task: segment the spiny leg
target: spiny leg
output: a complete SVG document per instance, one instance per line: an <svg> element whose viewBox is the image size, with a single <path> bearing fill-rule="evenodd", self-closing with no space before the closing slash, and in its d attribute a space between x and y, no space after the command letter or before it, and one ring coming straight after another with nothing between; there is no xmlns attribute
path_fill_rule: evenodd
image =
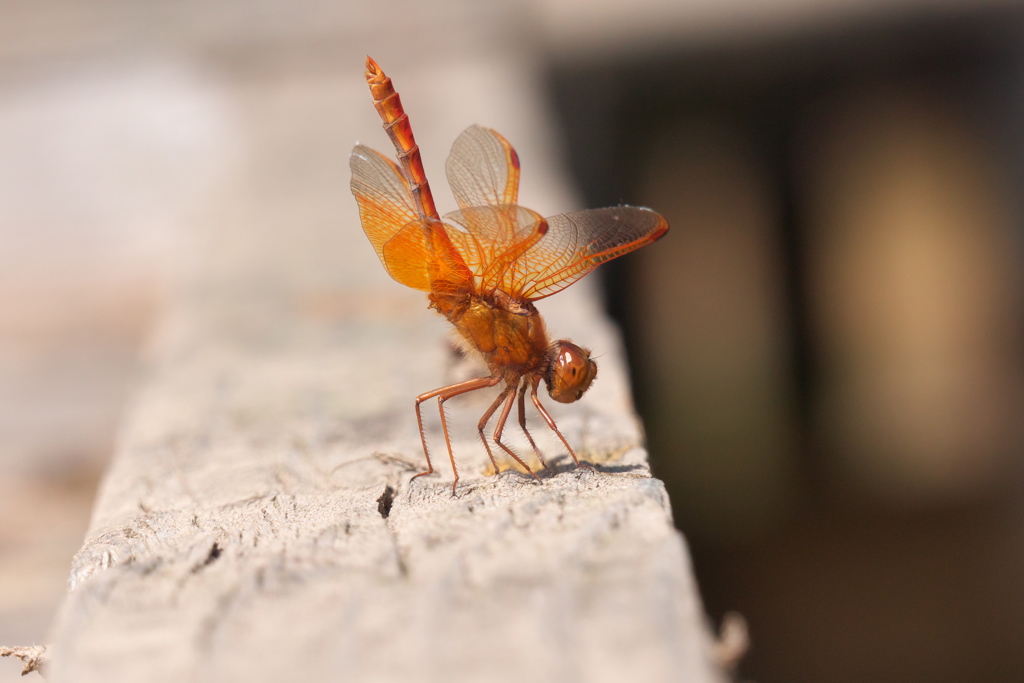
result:
<svg viewBox="0 0 1024 683"><path fill-rule="evenodd" d="M537 458L545 469L549 469L541 453L527 428L526 422L525 405L525 398L527 389L529 384L525 379L519 388L518 397L518 417L519 423L523 432L527 438Z"/></svg>
<svg viewBox="0 0 1024 683"><path fill-rule="evenodd" d="M583 467L593 470L592 466L586 463L581 463L567 440L557 427L553 419L540 402L538 395L538 388L540 377L533 379L531 393L531 398L538 411L549 427L559 438L565 446L577 467Z"/></svg>
<svg viewBox="0 0 1024 683"><path fill-rule="evenodd" d="M508 396L498 420L493 437L495 443L501 448L525 469L535 480L540 481L538 477L526 463L507 446L501 442L501 435L515 399L515 394L510 393Z"/></svg>
<svg viewBox="0 0 1024 683"><path fill-rule="evenodd" d="M432 398L438 397L439 401L482 388L492 387L500 381L500 377L489 377L468 380L434 390L418 396L415 400L415 411L422 444L428 467L427 471L416 474L410 480L433 473L434 469L429 454L421 412L421 403ZM456 484L459 477L450 443L450 440L442 406L441 413L442 425L447 446L455 477ZM453 483L453 495L456 487Z"/></svg>
<svg viewBox="0 0 1024 683"><path fill-rule="evenodd" d="M499 406L513 389L513 386L506 386L481 418L478 424L478 432L494 468L495 474L499 473L499 467L496 461L484 432L487 423Z"/></svg>
<svg viewBox="0 0 1024 683"><path fill-rule="evenodd" d="M438 407L442 429L454 475L454 479L452 487L452 495L455 495L457 484L460 478L454 456L447 424L446 416L443 405L446 396L442 395L438 397Z"/></svg>

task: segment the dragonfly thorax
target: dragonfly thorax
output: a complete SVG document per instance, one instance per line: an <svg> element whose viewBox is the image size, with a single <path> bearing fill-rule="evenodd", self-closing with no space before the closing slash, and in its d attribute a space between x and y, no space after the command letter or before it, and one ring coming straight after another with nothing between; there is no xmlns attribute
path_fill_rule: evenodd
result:
<svg viewBox="0 0 1024 683"><path fill-rule="evenodd" d="M518 383L519 378L542 372L547 363L549 343L541 316L535 307L528 302L516 302L499 292L489 296L470 296L465 306L460 308L449 318L469 347L480 353L493 376L502 376L507 382Z"/></svg>

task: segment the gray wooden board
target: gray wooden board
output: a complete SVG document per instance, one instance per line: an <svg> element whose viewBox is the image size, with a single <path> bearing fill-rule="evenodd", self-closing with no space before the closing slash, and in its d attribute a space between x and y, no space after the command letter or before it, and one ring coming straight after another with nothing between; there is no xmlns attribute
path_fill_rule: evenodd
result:
<svg viewBox="0 0 1024 683"><path fill-rule="evenodd" d="M601 353L599 378L582 402L551 409L568 439L598 471L577 469L538 419L530 425L553 466L539 484L514 470L491 477L474 425L494 394L452 400L448 412L462 479L456 496L432 404L426 411L438 475L409 481L424 463L412 409L412 396L474 372L451 353L444 321L426 310L424 297L387 280L360 232L336 146L322 144L325 135L351 137L339 112L370 107L363 89L328 87L332 72L302 84L240 88L254 144L247 167L200 221L209 228L152 344L150 373L123 425L118 451L104 479L84 545L73 562L70 592L55 622L48 677L51 681L444 681L581 680L718 681L720 677L682 538L673 528L665 487L649 473L615 332L600 314L591 283L582 282L542 306L553 334L563 333ZM331 194L345 199L318 210L315 198ZM283 145L301 152L280 170ZM361 138L387 150L380 129ZM524 443L514 427L509 436L521 450ZM429 119L419 142L433 139Z"/></svg>

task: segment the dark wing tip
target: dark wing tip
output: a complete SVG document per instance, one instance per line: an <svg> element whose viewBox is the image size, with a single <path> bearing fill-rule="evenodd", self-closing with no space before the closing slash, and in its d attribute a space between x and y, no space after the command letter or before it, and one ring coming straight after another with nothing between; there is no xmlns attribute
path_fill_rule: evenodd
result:
<svg viewBox="0 0 1024 683"><path fill-rule="evenodd" d="M515 149L510 147L510 163L517 171L521 170L520 160L518 154Z"/></svg>

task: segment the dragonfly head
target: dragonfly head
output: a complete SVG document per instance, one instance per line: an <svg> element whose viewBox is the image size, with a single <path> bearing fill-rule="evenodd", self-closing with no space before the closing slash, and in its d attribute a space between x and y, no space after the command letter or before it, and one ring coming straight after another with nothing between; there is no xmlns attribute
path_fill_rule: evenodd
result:
<svg viewBox="0 0 1024 683"><path fill-rule="evenodd" d="M545 379L549 394L555 400L562 403L571 403L581 398L597 375L597 363L590 359L590 352L566 340L556 342L551 348L551 361Z"/></svg>

